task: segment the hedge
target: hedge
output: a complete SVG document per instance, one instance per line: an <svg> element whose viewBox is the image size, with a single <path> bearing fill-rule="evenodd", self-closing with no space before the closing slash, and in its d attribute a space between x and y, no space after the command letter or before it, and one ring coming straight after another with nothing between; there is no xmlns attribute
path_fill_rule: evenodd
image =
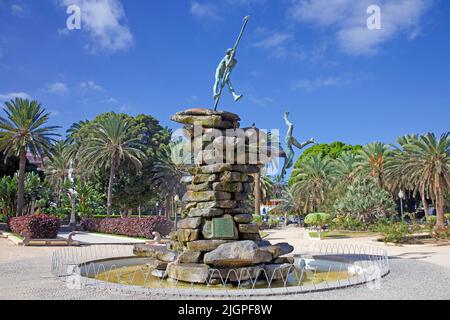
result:
<svg viewBox="0 0 450 320"><path fill-rule="evenodd" d="M40 214L42 215L31 215L18 217L14 217L9 220L9 227L12 232L31 239L53 239L57 238L58 233L60 225L60 219L54 216L50 215Z"/></svg>
<svg viewBox="0 0 450 320"><path fill-rule="evenodd" d="M311 213L306 216L304 220L305 224L309 226L319 227L323 227L331 222L331 215L326 213Z"/></svg>
<svg viewBox="0 0 450 320"><path fill-rule="evenodd" d="M164 217L156 216L140 218L109 218L103 219L87 218L83 219L81 223L82 227L85 231L102 233L142 238L153 239L153 232L157 232L166 237L173 229L173 223Z"/></svg>

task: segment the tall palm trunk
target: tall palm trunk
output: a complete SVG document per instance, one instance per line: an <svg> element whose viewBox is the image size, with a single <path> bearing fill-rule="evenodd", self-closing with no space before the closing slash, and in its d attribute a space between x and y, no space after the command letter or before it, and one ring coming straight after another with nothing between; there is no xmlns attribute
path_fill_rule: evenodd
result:
<svg viewBox="0 0 450 320"><path fill-rule="evenodd" d="M255 213L256 215L260 215L261 197L261 180L260 173L256 173L254 177L254 194L255 204L254 202L255 209Z"/></svg>
<svg viewBox="0 0 450 320"><path fill-rule="evenodd" d="M75 227L76 225L76 197L74 193L73 192L70 196L71 204L71 210L70 221L70 225L71 227Z"/></svg>
<svg viewBox="0 0 450 320"><path fill-rule="evenodd" d="M444 198L443 187L441 183L438 188L438 190L436 190L436 208L437 214L436 227L437 231L445 228L445 215L444 217L445 211L445 202Z"/></svg>
<svg viewBox="0 0 450 320"><path fill-rule="evenodd" d="M36 195L33 194L31 199L30 210L30 215L34 215L35 211L36 199Z"/></svg>
<svg viewBox="0 0 450 320"><path fill-rule="evenodd" d="M425 187L421 187L420 193L421 199L424 209L425 216L428 221L429 212L429 209L426 197Z"/></svg>
<svg viewBox="0 0 450 320"><path fill-rule="evenodd" d="M19 159L19 173L18 182L17 203L17 216L22 216L23 212L24 204L24 198L25 182L25 178L26 156L26 150L27 149L23 148L20 150Z"/></svg>
<svg viewBox="0 0 450 320"><path fill-rule="evenodd" d="M111 163L110 173L108 189L107 202L107 215L112 215L112 205L113 191L113 187L115 176L116 165L116 161L115 157L113 157Z"/></svg>

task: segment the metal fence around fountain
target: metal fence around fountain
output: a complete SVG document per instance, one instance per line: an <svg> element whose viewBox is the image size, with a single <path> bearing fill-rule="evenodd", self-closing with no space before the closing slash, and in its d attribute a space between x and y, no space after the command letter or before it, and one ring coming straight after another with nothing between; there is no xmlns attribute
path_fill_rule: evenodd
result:
<svg viewBox="0 0 450 320"><path fill-rule="evenodd" d="M80 290L87 288L94 288L140 294L156 294L169 297L197 297L201 296L220 297L256 296L304 293L329 290L366 284L373 285L378 285L382 278L389 273L389 262L386 250L379 247L338 243L315 243L298 247L295 255L300 261L315 260L333 263L333 270L347 272L347 276L343 278L333 279L328 276L333 272L330 264L328 271L307 270L304 266L283 264L269 272L263 267L228 269L225 274L217 269L211 268L206 285L187 284L176 280L170 281L169 286L167 280L159 280L156 285L150 269L144 268L138 268L131 272L123 271L123 266L110 261L116 259L136 258L133 253L133 246L127 245L108 245L64 248L53 253L51 270L54 275L66 281L68 288ZM305 284L304 280L307 273L315 279L319 272L323 276L320 281ZM137 279L141 279L139 285L134 285ZM148 287L152 279L152 288Z"/></svg>

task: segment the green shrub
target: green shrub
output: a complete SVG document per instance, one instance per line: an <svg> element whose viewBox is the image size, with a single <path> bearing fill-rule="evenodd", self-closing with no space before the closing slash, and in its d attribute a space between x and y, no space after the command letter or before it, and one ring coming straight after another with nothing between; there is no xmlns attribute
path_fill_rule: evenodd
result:
<svg viewBox="0 0 450 320"><path fill-rule="evenodd" d="M368 227L368 230L372 232L382 232L385 228L390 226L394 223L391 219L383 218L381 219L379 219L373 223L373 224Z"/></svg>
<svg viewBox="0 0 450 320"><path fill-rule="evenodd" d="M274 218L271 218L268 220L269 228L273 229L271 228L275 228L277 227L279 223L278 219Z"/></svg>
<svg viewBox="0 0 450 320"><path fill-rule="evenodd" d="M437 222L437 217L435 216L428 216L427 220L426 221L426 229L427 227L429 231L432 232Z"/></svg>
<svg viewBox="0 0 450 320"><path fill-rule="evenodd" d="M332 221L332 228L335 229L341 230L358 231L363 231L367 230L367 225L363 221L353 217L351 216L339 215L334 219Z"/></svg>
<svg viewBox="0 0 450 320"><path fill-rule="evenodd" d="M433 238L438 239L446 239L446 240L450 239L450 228L446 227L448 228L446 228L439 230L435 230L433 233Z"/></svg>
<svg viewBox="0 0 450 320"><path fill-rule="evenodd" d="M312 214L308 214L305 218L305 222L308 226L317 227L323 228L324 227L331 222L331 215L326 213L310 213Z"/></svg>
<svg viewBox="0 0 450 320"><path fill-rule="evenodd" d="M354 217L360 221L364 221L368 225L381 218L389 216L395 211L396 206L388 192L378 186L377 182L373 178L357 177L348 188L346 194L338 199L334 205L334 210L336 214L341 215Z"/></svg>
<svg viewBox="0 0 450 320"><path fill-rule="evenodd" d="M7 216L3 214L0 214L0 223L7 223Z"/></svg>
<svg viewBox="0 0 450 320"><path fill-rule="evenodd" d="M407 242L411 239L408 238L412 235L412 232L407 223L403 222L399 222L401 223L394 223L387 225L386 225L380 230L379 230L382 234L384 238L384 242L386 243L390 242L395 243L402 243Z"/></svg>
<svg viewBox="0 0 450 320"><path fill-rule="evenodd" d="M257 224L260 228L263 224L263 219L261 215L253 215L253 221L251 221L255 224Z"/></svg>
<svg viewBox="0 0 450 320"><path fill-rule="evenodd" d="M450 224L450 213L446 213L444 216L447 223Z"/></svg>

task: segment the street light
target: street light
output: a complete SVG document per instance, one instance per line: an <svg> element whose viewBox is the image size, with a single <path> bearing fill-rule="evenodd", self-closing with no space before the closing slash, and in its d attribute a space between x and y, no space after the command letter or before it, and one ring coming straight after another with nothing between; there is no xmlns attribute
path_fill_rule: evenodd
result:
<svg viewBox="0 0 450 320"><path fill-rule="evenodd" d="M404 192L402 191L404 190L400 190L398 194L398 195L400 199L401 215L402 222L404 220L403 211L403 200L405 196Z"/></svg>
<svg viewBox="0 0 450 320"><path fill-rule="evenodd" d="M175 201L175 230L177 230L178 216L178 204L180 200L180 199L179 195L175 195L174 199Z"/></svg>

